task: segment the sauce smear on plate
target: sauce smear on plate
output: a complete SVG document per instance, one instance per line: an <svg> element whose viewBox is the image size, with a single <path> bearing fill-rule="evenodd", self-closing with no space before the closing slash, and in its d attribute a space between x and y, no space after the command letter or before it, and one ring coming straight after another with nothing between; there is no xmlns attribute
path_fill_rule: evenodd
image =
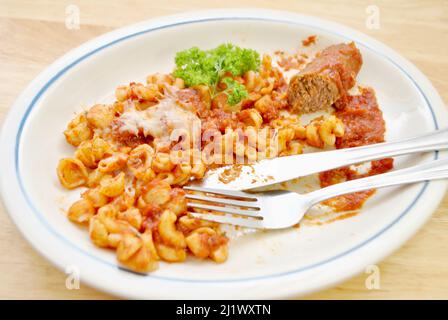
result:
<svg viewBox="0 0 448 320"><path fill-rule="evenodd" d="M360 95L348 96L344 104L343 108L336 110L335 116L342 120L345 126L345 131L344 135L336 140L336 145L337 149L356 147L371 144L384 142L385 128L385 124L382 113L377 103L374 90L370 88L361 88ZM322 188L333 184L387 172L393 168L393 159L388 158L386 159L372 161L370 169L365 173L360 173L350 167L345 167L324 172L320 174L320 183ZM325 201L324 204L330 206L336 211L343 211L356 210L360 209L368 198L374 194L375 190L368 190L338 197Z"/></svg>

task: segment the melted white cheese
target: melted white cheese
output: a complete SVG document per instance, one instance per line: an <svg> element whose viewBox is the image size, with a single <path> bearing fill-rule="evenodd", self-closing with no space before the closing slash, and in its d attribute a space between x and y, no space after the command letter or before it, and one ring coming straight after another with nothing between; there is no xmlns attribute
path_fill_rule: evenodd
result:
<svg viewBox="0 0 448 320"><path fill-rule="evenodd" d="M171 136L175 141L181 134L189 133L190 137L196 137L200 132L201 121L195 114L180 107L174 99L168 98L162 100L156 105L142 111L136 110L133 104L127 104L125 112L119 117L120 123L119 132L124 133L129 133L137 135L141 130L145 136L150 136L159 141L165 143L169 142Z"/></svg>

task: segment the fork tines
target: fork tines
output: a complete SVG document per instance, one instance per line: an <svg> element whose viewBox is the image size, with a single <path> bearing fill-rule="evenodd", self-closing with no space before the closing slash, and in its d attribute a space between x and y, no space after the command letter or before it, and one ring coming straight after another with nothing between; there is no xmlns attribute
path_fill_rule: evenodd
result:
<svg viewBox="0 0 448 320"><path fill-rule="evenodd" d="M205 210L210 211L206 213L189 212L190 215L199 219L215 221L216 222L240 225L252 228L260 227L256 225L263 218L259 216L260 208L259 201L256 196L244 192L189 186L184 186L184 190L188 191L185 196L189 200L187 204L190 208Z"/></svg>

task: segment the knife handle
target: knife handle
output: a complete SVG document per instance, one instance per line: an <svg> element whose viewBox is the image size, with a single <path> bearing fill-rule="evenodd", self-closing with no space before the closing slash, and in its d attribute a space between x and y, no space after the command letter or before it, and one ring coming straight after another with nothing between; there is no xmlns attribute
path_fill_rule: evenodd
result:
<svg viewBox="0 0 448 320"><path fill-rule="evenodd" d="M345 156L343 161L348 165L374 160L408 154L423 152L446 149L448 148L448 128L402 140L382 143L353 148L343 149L341 150Z"/></svg>
<svg viewBox="0 0 448 320"><path fill-rule="evenodd" d="M360 163L375 160L402 155L423 152L434 151L448 149L448 128L410 138L400 140L344 149L283 157L267 160L256 167L261 169L260 172L275 172L274 179L266 181L259 181L247 188L242 187L243 190L260 191L266 186L270 186L270 189L276 189L282 187L278 183L320 172Z"/></svg>

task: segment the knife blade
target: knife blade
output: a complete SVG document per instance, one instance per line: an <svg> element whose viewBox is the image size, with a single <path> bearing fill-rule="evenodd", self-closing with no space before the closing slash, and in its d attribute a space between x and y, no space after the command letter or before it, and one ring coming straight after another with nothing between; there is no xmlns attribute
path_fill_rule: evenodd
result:
<svg viewBox="0 0 448 320"><path fill-rule="evenodd" d="M388 142L352 148L310 153L263 160L249 165L228 165L208 172L203 180L192 183L196 186L221 189L250 190L256 189L278 183L332 169L373 160L407 154L447 149L448 147L448 129L443 129L410 138L392 142Z"/></svg>

